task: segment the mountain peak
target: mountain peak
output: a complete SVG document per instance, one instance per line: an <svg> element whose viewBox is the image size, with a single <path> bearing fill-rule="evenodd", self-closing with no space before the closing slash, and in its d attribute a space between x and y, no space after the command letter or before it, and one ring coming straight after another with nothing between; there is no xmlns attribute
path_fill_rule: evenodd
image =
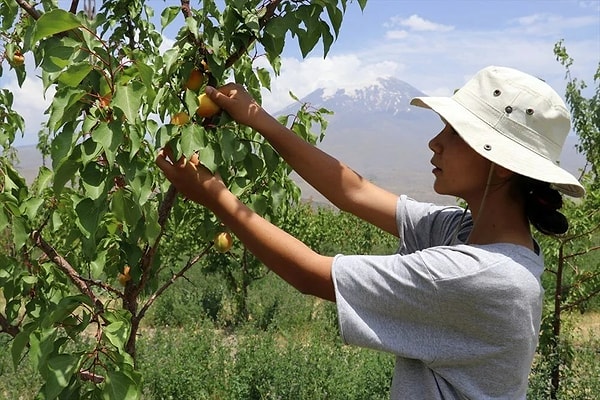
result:
<svg viewBox="0 0 600 400"><path fill-rule="evenodd" d="M308 103L316 107L323 107L333 111L334 115L342 114L346 116L369 113L383 113L389 116L401 116L406 118L415 113L416 108L409 105L411 98L425 95L413 86L395 77L378 77L375 81L361 83L338 88L319 88L301 99L301 103ZM292 104L276 114L283 114L294 113L298 108L299 104Z"/></svg>

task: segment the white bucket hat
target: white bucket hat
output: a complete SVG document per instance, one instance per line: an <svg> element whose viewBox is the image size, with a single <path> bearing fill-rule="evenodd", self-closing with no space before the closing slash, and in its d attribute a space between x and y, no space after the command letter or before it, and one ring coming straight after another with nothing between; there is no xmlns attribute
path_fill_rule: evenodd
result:
<svg viewBox="0 0 600 400"><path fill-rule="evenodd" d="M551 183L554 188L569 196L576 197L583 197L586 191L574 176L559 166L560 153L570 129L570 115L560 96L547 84L540 79L511 68L491 66L480 71L451 97L416 97L411 100L412 105L432 109L451 125L460 136L478 153L489 160L516 173L545 182Z"/></svg>

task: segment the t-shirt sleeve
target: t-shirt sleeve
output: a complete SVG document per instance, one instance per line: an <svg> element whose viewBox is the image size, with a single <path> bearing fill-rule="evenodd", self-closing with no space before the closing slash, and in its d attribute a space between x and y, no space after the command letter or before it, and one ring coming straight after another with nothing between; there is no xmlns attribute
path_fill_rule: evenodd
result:
<svg viewBox="0 0 600 400"><path fill-rule="evenodd" d="M335 288L339 322L342 338L346 343L388 352L405 357L432 361L435 356L434 352L437 330L433 326L440 311L435 283L421 259L419 253L409 255L373 256L347 256L339 255L335 257L332 271Z"/></svg>
<svg viewBox="0 0 600 400"><path fill-rule="evenodd" d="M456 206L440 206L430 203L416 201L402 194L397 201L396 218L400 242L399 253L407 254L430 247L444 245L451 245L455 236L460 243L465 241L472 225L470 212Z"/></svg>

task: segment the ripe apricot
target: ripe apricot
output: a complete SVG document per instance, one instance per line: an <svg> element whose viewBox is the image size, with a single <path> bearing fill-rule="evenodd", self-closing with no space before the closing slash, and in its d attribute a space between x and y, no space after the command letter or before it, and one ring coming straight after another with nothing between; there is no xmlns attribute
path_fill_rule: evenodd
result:
<svg viewBox="0 0 600 400"><path fill-rule="evenodd" d="M188 114L186 112L182 111L175 114L171 117L171 123L179 126L184 125L189 122L190 118Z"/></svg>
<svg viewBox="0 0 600 400"><path fill-rule="evenodd" d="M233 244L233 239L230 233L225 231L217 234L214 239L214 243L215 247L219 252L224 253L230 250Z"/></svg>
<svg viewBox="0 0 600 400"><path fill-rule="evenodd" d="M119 273L118 275L118 279L120 283L122 286L126 286L127 282L131 280L130 272L130 268L129 265L126 265L123 270L123 273Z"/></svg>
<svg viewBox="0 0 600 400"><path fill-rule="evenodd" d="M190 73L190 74L186 82L185 87L190 90L195 91L199 90L203 83L204 79L204 77L201 71L197 69L193 69Z"/></svg>
<svg viewBox="0 0 600 400"><path fill-rule="evenodd" d="M220 108L204 93L198 96L198 103L199 105L196 111L197 115L204 117L211 117L220 111Z"/></svg>
<svg viewBox="0 0 600 400"><path fill-rule="evenodd" d="M12 60L15 67L18 67L23 65L25 60L23 55L19 52L18 51L14 53Z"/></svg>

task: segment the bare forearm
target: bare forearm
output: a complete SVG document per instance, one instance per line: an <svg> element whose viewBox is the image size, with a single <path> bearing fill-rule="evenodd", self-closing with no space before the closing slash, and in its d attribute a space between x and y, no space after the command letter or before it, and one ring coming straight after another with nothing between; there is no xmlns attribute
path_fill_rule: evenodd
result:
<svg viewBox="0 0 600 400"><path fill-rule="evenodd" d="M332 258L319 255L300 241L264 219L246 206L229 192L224 192L219 198L217 203L208 205L217 216L261 262L297 289L303 293L314 295L324 299L334 301L335 297L331 273Z"/></svg>
<svg viewBox="0 0 600 400"><path fill-rule="evenodd" d="M353 193L358 192L361 186L366 183L362 177L350 168L335 158L302 139L289 129L265 112L261 112L254 124L254 128L264 136L286 162L305 180L335 205L341 209L349 209Z"/></svg>

